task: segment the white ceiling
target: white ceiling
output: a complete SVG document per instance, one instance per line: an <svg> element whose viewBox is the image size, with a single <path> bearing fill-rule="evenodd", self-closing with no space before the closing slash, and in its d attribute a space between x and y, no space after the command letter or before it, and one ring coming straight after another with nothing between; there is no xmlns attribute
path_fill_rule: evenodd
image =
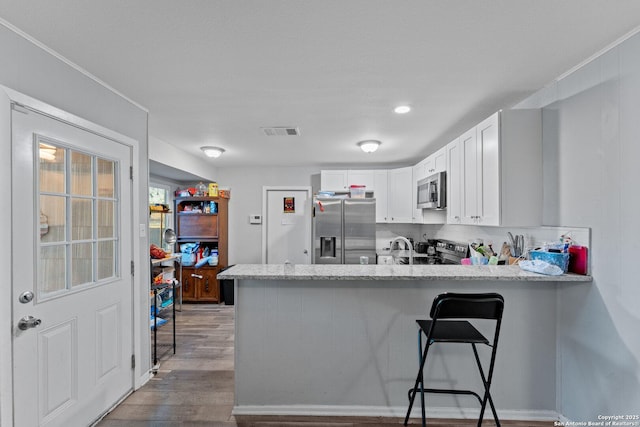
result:
<svg viewBox="0 0 640 427"><path fill-rule="evenodd" d="M179 0L0 0L0 17L73 62L149 110L149 135L201 156L199 146L212 145L226 148L225 155L209 161L218 168L245 165L345 166L408 165L416 162L498 109L511 106L640 26L640 1L630 0ZM272 126L298 126L302 135L297 137L266 137L260 128ZM362 139L378 139L383 142L377 153L365 155L355 144ZM392 113L393 106L407 103L414 111L403 116Z"/></svg>

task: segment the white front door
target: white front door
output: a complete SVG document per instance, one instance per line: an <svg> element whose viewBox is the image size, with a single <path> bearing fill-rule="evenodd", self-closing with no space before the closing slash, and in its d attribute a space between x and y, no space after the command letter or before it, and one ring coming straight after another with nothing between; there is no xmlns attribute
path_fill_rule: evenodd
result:
<svg viewBox="0 0 640 427"><path fill-rule="evenodd" d="M130 178L131 148L107 138L35 112L16 107L12 111L12 141L13 159L12 195L13 261L12 269L14 426L87 426L111 407L133 387L132 280L131 182Z"/></svg>
<svg viewBox="0 0 640 427"><path fill-rule="evenodd" d="M266 252L263 256L263 262L269 264L281 264L288 261L294 264L309 264L311 260L311 212L310 189L272 189L266 188L263 196L266 203L264 210L265 221L263 237L266 243Z"/></svg>

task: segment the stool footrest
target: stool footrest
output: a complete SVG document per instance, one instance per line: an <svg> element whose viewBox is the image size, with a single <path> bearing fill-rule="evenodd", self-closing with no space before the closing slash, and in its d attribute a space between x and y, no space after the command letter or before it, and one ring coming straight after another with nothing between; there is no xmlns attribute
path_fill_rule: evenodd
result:
<svg viewBox="0 0 640 427"><path fill-rule="evenodd" d="M422 391L429 393L449 394L468 395L472 395L476 397L480 404L482 404L482 400L481 396L477 393L473 391L469 390L445 389L424 388ZM419 388L415 389L412 388L408 390L409 400L412 392L416 391L416 393L421 391Z"/></svg>

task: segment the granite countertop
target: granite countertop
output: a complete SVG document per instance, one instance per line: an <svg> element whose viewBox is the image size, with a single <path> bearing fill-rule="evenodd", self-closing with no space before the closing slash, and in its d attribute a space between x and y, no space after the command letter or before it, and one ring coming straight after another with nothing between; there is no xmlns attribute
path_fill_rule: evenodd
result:
<svg viewBox="0 0 640 427"><path fill-rule="evenodd" d="M517 266L487 266L441 265L301 265L265 264L238 264L217 275L218 279L289 280L441 280L456 280L460 281L473 280L510 281L576 282L591 282L593 277L573 274L567 274L559 276L549 276L522 270Z"/></svg>

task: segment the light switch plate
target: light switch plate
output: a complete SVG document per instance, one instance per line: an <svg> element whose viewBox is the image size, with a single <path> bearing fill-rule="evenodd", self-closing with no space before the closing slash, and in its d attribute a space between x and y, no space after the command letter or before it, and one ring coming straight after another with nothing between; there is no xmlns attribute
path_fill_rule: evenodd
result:
<svg viewBox="0 0 640 427"><path fill-rule="evenodd" d="M260 224L262 223L262 219L261 215L251 214L249 217L249 223L252 224Z"/></svg>

